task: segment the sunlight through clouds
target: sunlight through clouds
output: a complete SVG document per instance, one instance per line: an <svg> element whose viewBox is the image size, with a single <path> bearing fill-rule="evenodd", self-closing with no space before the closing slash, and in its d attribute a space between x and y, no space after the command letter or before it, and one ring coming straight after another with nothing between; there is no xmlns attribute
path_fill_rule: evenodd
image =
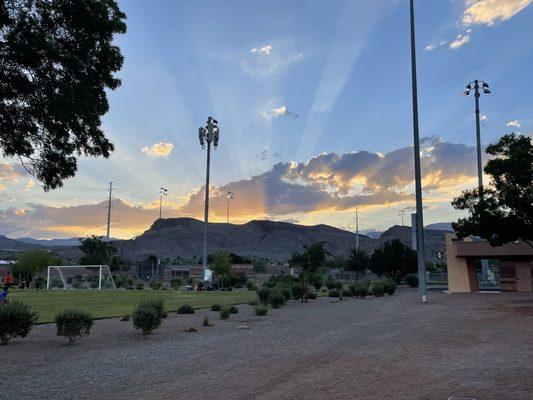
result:
<svg viewBox="0 0 533 400"><path fill-rule="evenodd" d="M496 22L508 20L531 4L533 0L466 0L466 7L463 16L462 21L465 26L468 26L476 24L482 24L490 26L494 25Z"/></svg>

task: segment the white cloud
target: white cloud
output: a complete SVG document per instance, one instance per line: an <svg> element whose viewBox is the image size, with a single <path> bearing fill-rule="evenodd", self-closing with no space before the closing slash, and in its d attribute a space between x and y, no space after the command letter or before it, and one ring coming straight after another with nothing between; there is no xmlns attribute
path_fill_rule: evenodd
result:
<svg viewBox="0 0 533 400"><path fill-rule="evenodd" d="M286 106L282 105L283 106L276 107L262 113L262 117L267 120L270 120L284 116L292 118L298 118L298 114L296 114L288 110Z"/></svg>
<svg viewBox="0 0 533 400"><path fill-rule="evenodd" d="M449 48L453 50L456 50L460 48L464 45L470 42L470 36L466 34L459 34L456 38L455 40L450 43Z"/></svg>
<svg viewBox="0 0 533 400"><path fill-rule="evenodd" d="M261 55L270 55L272 51L272 46L270 45L266 45L258 48L252 48L250 52L253 53L257 53Z"/></svg>
<svg viewBox="0 0 533 400"><path fill-rule="evenodd" d="M521 122L520 124L519 120L512 120L514 121L509 121L507 124L508 127L520 128L521 126Z"/></svg>
<svg viewBox="0 0 533 400"><path fill-rule="evenodd" d="M480 120L483 121L484 121L488 120L488 116L483 114L480 115Z"/></svg>
<svg viewBox="0 0 533 400"><path fill-rule="evenodd" d="M161 143L156 143L149 147L146 146L142 148L142 152L148 155L148 156L157 158L158 157L168 157L168 156L172 151L174 147L174 144L165 142L159 142Z"/></svg>
<svg viewBox="0 0 533 400"><path fill-rule="evenodd" d="M288 41L278 41L275 45L271 44L253 48L248 52L241 56L240 61L241 67L244 72L257 79L263 79L282 72L292 65L303 59L303 53L294 49L292 44Z"/></svg>
<svg viewBox="0 0 533 400"><path fill-rule="evenodd" d="M491 26L495 24L496 22L508 20L531 4L533 0L465 0L465 9L463 15L462 21L465 26L470 26L476 24L481 24Z"/></svg>
<svg viewBox="0 0 533 400"><path fill-rule="evenodd" d="M425 48L424 50L427 51L432 51L440 47L447 45L449 42L446 40L441 40L441 41L433 43L428 44Z"/></svg>

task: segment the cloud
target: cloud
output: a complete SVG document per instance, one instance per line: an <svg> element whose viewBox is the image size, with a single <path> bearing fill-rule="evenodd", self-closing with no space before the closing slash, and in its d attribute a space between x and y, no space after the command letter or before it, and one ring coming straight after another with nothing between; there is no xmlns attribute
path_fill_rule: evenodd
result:
<svg viewBox="0 0 533 400"><path fill-rule="evenodd" d="M508 20L524 9L533 2L533 0L465 0L465 8L462 19L463 25L468 26L479 24L490 26L494 25L496 22Z"/></svg>
<svg viewBox="0 0 533 400"><path fill-rule="evenodd" d="M259 160L264 161L268 159L269 151L269 150L270 149L266 148L262 150L256 155L256 156Z"/></svg>
<svg viewBox="0 0 533 400"><path fill-rule="evenodd" d="M264 119L269 120L270 120L281 117L297 118L300 116L299 115L288 110L286 106L282 105L283 106L275 107L273 108L266 111L265 111L261 114Z"/></svg>
<svg viewBox="0 0 533 400"><path fill-rule="evenodd" d="M453 50L456 50L460 48L464 45L470 42L470 36L467 34L459 34L456 38L455 40L450 43L449 48Z"/></svg>
<svg viewBox="0 0 533 400"><path fill-rule="evenodd" d="M0 180L10 182L10 183L17 182L22 178L29 176L27 172L22 166L22 165L9 162L0 162Z"/></svg>
<svg viewBox="0 0 533 400"><path fill-rule="evenodd" d="M257 53L257 54L269 56L271 54L272 50L272 46L270 45L266 45L258 48L252 48L250 52L253 53Z"/></svg>
<svg viewBox="0 0 533 400"><path fill-rule="evenodd" d="M508 127L520 128L521 126L521 122L520 124L519 120L512 120L514 121L509 121L507 124Z"/></svg>
<svg viewBox="0 0 533 400"><path fill-rule="evenodd" d="M240 62L243 71L254 78L259 79L266 79L283 72L291 66L303 60L304 56L302 52L295 50L291 44L287 42L280 42L275 46L270 44L259 47L252 48L249 52L245 53Z"/></svg>
<svg viewBox="0 0 533 400"><path fill-rule="evenodd" d="M174 144L165 142L154 143L151 147L144 146L141 151L151 157L157 158L158 157L168 157L172 151L174 147Z"/></svg>
<svg viewBox="0 0 533 400"><path fill-rule="evenodd" d="M480 114L480 119L481 121L485 121L488 120L488 116L484 114Z"/></svg>
<svg viewBox="0 0 533 400"><path fill-rule="evenodd" d="M440 47L447 45L449 42L446 40L441 40L440 42L436 43L431 43L426 46L424 50L430 52L428 51L432 51Z"/></svg>

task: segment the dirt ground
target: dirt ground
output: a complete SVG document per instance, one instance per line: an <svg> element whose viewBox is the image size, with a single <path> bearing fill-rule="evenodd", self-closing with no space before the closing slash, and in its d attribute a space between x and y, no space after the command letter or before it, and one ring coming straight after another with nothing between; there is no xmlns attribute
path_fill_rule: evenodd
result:
<svg viewBox="0 0 533 400"><path fill-rule="evenodd" d="M17 339L0 348L2 366L0 372L0 399L306 399L425 399L474 398L478 400L533 399L533 295L499 294L448 295L430 291L428 304L419 304L415 290L401 289L395 295L381 298L351 299L334 304L326 297L306 304L294 302L263 317L253 316L251 306L240 306L240 312L226 321L219 320L218 313L205 310L192 315L171 315L153 335L144 341L131 323L113 319L97 321L90 336L69 347L56 335L54 325L37 325L26 339ZM201 322L205 314L209 315L215 326L203 327ZM198 333L182 332L186 326L196 326Z"/></svg>

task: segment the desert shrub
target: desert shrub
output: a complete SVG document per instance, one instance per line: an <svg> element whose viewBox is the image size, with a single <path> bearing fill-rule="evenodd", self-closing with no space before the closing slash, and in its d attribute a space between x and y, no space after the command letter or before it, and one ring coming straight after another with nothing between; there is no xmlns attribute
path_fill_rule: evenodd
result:
<svg viewBox="0 0 533 400"><path fill-rule="evenodd" d="M351 297L353 296L352 292L348 289L342 289L341 293L342 295L342 297Z"/></svg>
<svg viewBox="0 0 533 400"><path fill-rule="evenodd" d="M267 305L268 305L268 301L271 291L272 290L268 287L263 287L259 289L258 288L257 293L258 299L260 304Z"/></svg>
<svg viewBox="0 0 533 400"><path fill-rule="evenodd" d="M150 289L154 290L158 290L161 289L162 285L161 282L155 280L151 280L149 284Z"/></svg>
<svg viewBox="0 0 533 400"><path fill-rule="evenodd" d="M409 285L411 287L418 287L419 282L418 277L416 274L408 274L405 278L405 283Z"/></svg>
<svg viewBox="0 0 533 400"><path fill-rule="evenodd" d="M268 299L268 303L273 307L271 308L277 309L284 305L286 301L285 298L284 294L279 290L272 290L269 295Z"/></svg>
<svg viewBox="0 0 533 400"><path fill-rule="evenodd" d="M143 301L135 309L132 317L134 329L140 329L142 333L143 337L145 337L150 334L161 325L161 318L153 307Z"/></svg>
<svg viewBox="0 0 533 400"><path fill-rule="evenodd" d="M177 311L177 314L194 314L195 312L194 308L189 304L184 304L180 306Z"/></svg>
<svg viewBox="0 0 533 400"><path fill-rule="evenodd" d="M221 320L225 320L228 319L231 313L231 311L229 307L223 307L220 311L220 318Z"/></svg>
<svg viewBox="0 0 533 400"><path fill-rule="evenodd" d="M153 308L156 312L158 316L162 319L166 318L168 315L165 309L165 304L163 299L161 298L154 298L150 299L144 300L144 304Z"/></svg>
<svg viewBox="0 0 533 400"><path fill-rule="evenodd" d="M385 290L384 286L382 282L376 281L377 282L373 282L371 287L372 293L375 297L381 297L384 295L385 291Z"/></svg>
<svg viewBox="0 0 533 400"><path fill-rule="evenodd" d="M292 290L292 295L293 299L297 300L302 299L305 293L304 289L301 284L297 284L299 285L295 285Z"/></svg>
<svg viewBox="0 0 533 400"><path fill-rule="evenodd" d="M278 275L276 276L271 276L267 282L263 285L266 287L272 288L277 286L280 284L282 284L291 286L298 283L299 282L298 278L292 276L286 275Z"/></svg>
<svg viewBox="0 0 533 400"><path fill-rule="evenodd" d="M257 287L255 283L249 280L248 280L246 284L247 289L250 291L257 290Z"/></svg>
<svg viewBox="0 0 533 400"><path fill-rule="evenodd" d="M170 280L171 287L176 290L177 290L181 287L182 283L182 280L179 278L175 277Z"/></svg>
<svg viewBox="0 0 533 400"><path fill-rule="evenodd" d="M259 305L255 307L255 315L258 316L264 316L266 315L268 311L268 307L264 305Z"/></svg>
<svg viewBox="0 0 533 400"><path fill-rule="evenodd" d="M230 311L231 314L235 314L239 313L239 309L235 306L233 305L229 307Z"/></svg>
<svg viewBox="0 0 533 400"><path fill-rule="evenodd" d="M94 322L92 316L87 312L76 309L68 309L59 313L55 316L56 330L57 336L63 336L67 338L70 345L77 339L89 334Z"/></svg>
<svg viewBox="0 0 533 400"><path fill-rule="evenodd" d="M249 302L248 301L248 305L253 306L257 306L259 304L258 300L253 300Z"/></svg>
<svg viewBox="0 0 533 400"><path fill-rule="evenodd" d="M12 337L26 337L34 325L38 318L38 313L32 309L30 305L18 299L14 299L8 303L0 306L0 345L6 345Z"/></svg>
<svg viewBox="0 0 533 400"><path fill-rule="evenodd" d="M208 326L212 326L212 324L211 324L207 315L206 314L203 318L203 326L210 327Z"/></svg>
<svg viewBox="0 0 533 400"><path fill-rule="evenodd" d="M137 282L135 286L135 289L138 290L143 290L144 288L144 284L141 280L140 282Z"/></svg>
<svg viewBox="0 0 533 400"><path fill-rule="evenodd" d="M279 284L281 285L276 286L275 289L276 290L280 291L283 295L286 301L290 300L292 298L293 290L293 285Z"/></svg>
<svg viewBox="0 0 533 400"><path fill-rule="evenodd" d="M352 293L353 296L360 297L366 297L368 293L368 289L366 285L360 283L358 284L352 285L351 284L349 288Z"/></svg>
<svg viewBox="0 0 533 400"><path fill-rule="evenodd" d="M307 294L307 299L311 299L312 300L317 299L317 295L315 291L309 291Z"/></svg>
<svg viewBox="0 0 533 400"><path fill-rule="evenodd" d="M121 319L121 321L126 322L124 321L129 321L130 319L130 315L124 315Z"/></svg>
<svg viewBox="0 0 533 400"><path fill-rule="evenodd" d="M218 303L216 303L211 306L211 311L217 311L217 312L221 310L222 306Z"/></svg>
<svg viewBox="0 0 533 400"><path fill-rule="evenodd" d="M336 289L332 289L328 291L328 296L334 298L339 298L340 296L340 291Z"/></svg>
<svg viewBox="0 0 533 400"><path fill-rule="evenodd" d="M390 294L388 295L393 295L395 291L397 286L395 282L391 279L387 279L383 281L383 284L385 293Z"/></svg>

